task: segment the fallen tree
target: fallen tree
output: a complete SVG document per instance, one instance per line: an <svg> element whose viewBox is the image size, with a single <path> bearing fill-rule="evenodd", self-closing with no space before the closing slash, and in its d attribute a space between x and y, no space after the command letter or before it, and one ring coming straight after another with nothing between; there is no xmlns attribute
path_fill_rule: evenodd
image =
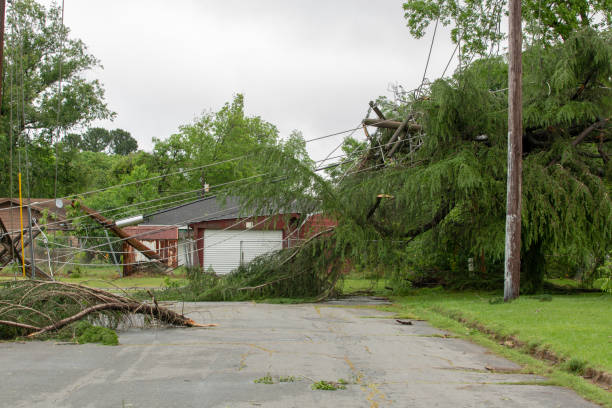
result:
<svg viewBox="0 0 612 408"><path fill-rule="evenodd" d="M452 77L439 79L391 101L384 98L377 100L378 118L365 120L364 125L379 125L374 133L366 132L367 141L346 140L343 149L347 155L336 164L328 165L330 178L322 177L311 163L276 152L265 152L269 160L268 176L279 181L234 190L251 212L298 205L301 214L321 212L338 220L338 225L323 243L328 265L338 265L348 258L354 267L370 271L386 271L396 278L396 286L421 282L428 285L442 284L456 287L499 288L503 283L507 142L507 63L503 56L484 56L462 66ZM521 289L523 293L539 291L547 270L556 260L565 259L565 275L580 271L583 281L593 280L612 245L612 124L612 33L586 28L574 32L563 41L543 47L539 43L529 44L524 53L523 210L522 214ZM277 272L270 282L300 270L301 261L269 266ZM321 262L321 252L306 251L312 262Z"/></svg>
<svg viewBox="0 0 612 408"><path fill-rule="evenodd" d="M208 301L235 301L257 299L286 298L316 301L336 294L335 284L347 270L347 264L338 259L333 248L333 228L328 228L314 235L300 246L284 249L259 256L250 262L241 266L229 274L220 276L197 269L192 269L188 275L189 284L183 287L169 288L155 292L155 297L161 300ZM141 291L143 297L148 295Z"/></svg>
<svg viewBox="0 0 612 408"><path fill-rule="evenodd" d="M0 286L0 338L28 337L33 338L51 332L56 332L71 324L83 319L97 320L117 323L134 314L144 315L151 320L170 325L188 327L209 327L214 325L202 325L183 315L161 306L153 298L153 304L140 302L129 297L117 295L103 290L69 283L30 280L26 281L16 281L5 283Z"/></svg>

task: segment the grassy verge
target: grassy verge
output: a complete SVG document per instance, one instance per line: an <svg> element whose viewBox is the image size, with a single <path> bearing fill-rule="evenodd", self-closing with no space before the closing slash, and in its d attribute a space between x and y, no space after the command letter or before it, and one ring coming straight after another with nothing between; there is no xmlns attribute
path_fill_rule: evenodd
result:
<svg viewBox="0 0 612 408"><path fill-rule="evenodd" d="M182 278L170 278L166 279L165 277L134 277L118 278L110 280L86 277L79 278L60 278L57 280L64 282L80 284L87 286L101 288L111 288L115 287L124 288L141 288L162 287L167 286L167 283L170 282L182 285L186 284L186 280Z"/></svg>
<svg viewBox="0 0 612 408"><path fill-rule="evenodd" d="M336 286L343 294L351 295L352 294L362 294L383 296L392 294L391 290L386 288L387 283L386 279L371 280L358 277L350 276L339 281Z"/></svg>
<svg viewBox="0 0 612 408"><path fill-rule="evenodd" d="M554 296L550 302L548 297L523 296L517 301L507 304L490 304L489 300L495 297L494 293L451 293L438 290L421 290L410 296L394 297L395 305L383 308L401 316L420 317L434 325L485 346L502 355L523 365L526 372L547 376L553 384L571 388L586 398L608 407L612 407L612 394L580 376L594 369L612 373L612 326L609 321L612 308L612 295L589 294ZM532 356L549 357L547 361Z"/></svg>
<svg viewBox="0 0 612 408"><path fill-rule="evenodd" d="M111 266L101 265L101 266L82 268L80 276L76 277L69 275L62 274L56 277L56 281L79 284L91 287L111 289L116 287L121 288L161 288L169 285L176 286L181 286L186 284L187 280L180 275L168 277L164 276L133 276L121 278L115 266ZM0 282L14 280L15 276L5 272L0 278ZM23 279L20 275L17 280Z"/></svg>

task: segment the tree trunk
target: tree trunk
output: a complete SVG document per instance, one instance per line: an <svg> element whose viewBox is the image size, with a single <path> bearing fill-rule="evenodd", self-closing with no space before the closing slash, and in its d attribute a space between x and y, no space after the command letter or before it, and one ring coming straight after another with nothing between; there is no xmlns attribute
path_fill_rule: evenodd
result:
<svg viewBox="0 0 612 408"><path fill-rule="evenodd" d="M531 245L531 247L527 249L523 249L521 257L521 274L520 289L522 293L535 293L542 290L546 268L546 262L542 248L542 242L538 242Z"/></svg>

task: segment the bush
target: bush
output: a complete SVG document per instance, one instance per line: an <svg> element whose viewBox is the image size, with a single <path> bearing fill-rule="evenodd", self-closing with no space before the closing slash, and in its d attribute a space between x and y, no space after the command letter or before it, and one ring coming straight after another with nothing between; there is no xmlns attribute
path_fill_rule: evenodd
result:
<svg viewBox="0 0 612 408"><path fill-rule="evenodd" d="M606 257L603 265L597 268L597 272L602 278L600 287L602 291L612 294L612 251Z"/></svg>

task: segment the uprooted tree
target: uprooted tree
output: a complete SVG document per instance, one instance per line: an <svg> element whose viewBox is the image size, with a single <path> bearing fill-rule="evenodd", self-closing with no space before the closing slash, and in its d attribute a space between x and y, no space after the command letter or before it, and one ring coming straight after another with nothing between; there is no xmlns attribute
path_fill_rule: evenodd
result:
<svg viewBox="0 0 612 408"><path fill-rule="evenodd" d="M302 213L320 211L337 219L337 228L319 242L320 250L311 250L312 269L324 277L332 267L338 271L347 259L354 267L391 272L399 285L403 282L448 284L463 287L501 287L503 276L507 127L507 63L503 57L490 55L463 64L451 78L442 78L414 92L401 95L393 101L382 98L377 101L381 117L364 121L379 126L364 144L349 143L362 158L352 163L341 163L328 179L318 175L310 164L278 152L269 154L270 177L279 181L254 185L248 193L242 190L244 201L252 210L303 204ZM535 291L541 287L547 266L561 256L570 267L584 270L584 279L601 264L612 245L611 157L612 73L612 42L610 32L586 27L572 32L558 41L530 42L524 53L524 140L521 285L523 293ZM302 257L299 264L284 261L281 273L286 274L306 268L309 259Z"/></svg>

